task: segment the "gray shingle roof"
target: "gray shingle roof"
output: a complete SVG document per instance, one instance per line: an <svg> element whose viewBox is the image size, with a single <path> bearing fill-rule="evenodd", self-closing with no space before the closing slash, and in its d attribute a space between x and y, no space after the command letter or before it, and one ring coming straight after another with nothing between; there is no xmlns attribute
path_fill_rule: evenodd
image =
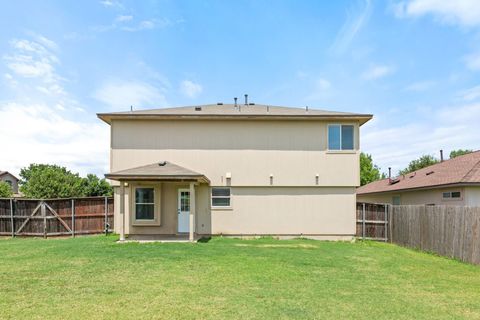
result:
<svg viewBox="0 0 480 320"><path fill-rule="evenodd" d="M155 180L178 181L199 181L208 182L208 179L203 175L194 171L166 161L160 161L156 163L138 167L136 167L106 174L105 177L112 180Z"/></svg>
<svg viewBox="0 0 480 320"><path fill-rule="evenodd" d="M262 118L299 118L303 119L314 118L335 118L358 119L362 120L362 124L372 118L372 114L363 114L333 111L322 110L307 108L286 107L254 104L256 105L228 104L212 104L208 105L203 105L154 109L107 113L100 113L96 115L109 124L111 119L126 118L138 118L142 119L155 118L169 118L173 117L188 118L194 117L199 118L253 118L257 117Z"/></svg>

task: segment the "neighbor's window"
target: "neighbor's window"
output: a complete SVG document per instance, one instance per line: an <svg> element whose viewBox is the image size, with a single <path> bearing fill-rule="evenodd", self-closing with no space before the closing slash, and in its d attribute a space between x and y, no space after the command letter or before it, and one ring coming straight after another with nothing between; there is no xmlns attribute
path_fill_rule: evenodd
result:
<svg viewBox="0 0 480 320"><path fill-rule="evenodd" d="M136 220L154 220L154 188L147 188L141 187L143 188L135 188L135 216Z"/></svg>
<svg viewBox="0 0 480 320"><path fill-rule="evenodd" d="M456 199L461 198L461 193L458 191L454 192L443 192L443 198L446 199Z"/></svg>
<svg viewBox="0 0 480 320"><path fill-rule="evenodd" d="M230 188L222 187L216 187L212 188L212 207L229 207L231 204L231 198L230 200L231 195Z"/></svg>
<svg viewBox="0 0 480 320"><path fill-rule="evenodd" d="M5 180L6 183L10 185L11 188L13 184L11 180Z"/></svg>
<svg viewBox="0 0 480 320"><path fill-rule="evenodd" d="M328 126L328 150L354 150L354 125L347 125L333 124Z"/></svg>

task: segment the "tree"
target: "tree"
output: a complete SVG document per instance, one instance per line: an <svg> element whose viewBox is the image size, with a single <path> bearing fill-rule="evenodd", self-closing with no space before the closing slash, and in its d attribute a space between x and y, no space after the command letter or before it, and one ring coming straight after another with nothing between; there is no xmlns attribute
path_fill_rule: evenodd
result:
<svg viewBox="0 0 480 320"><path fill-rule="evenodd" d="M83 189L82 178L77 174L75 174L63 167L57 165L39 164L32 164L27 168L21 169L20 174L21 179L20 184L20 189L26 197L37 198L59 198L78 197L83 196Z"/></svg>
<svg viewBox="0 0 480 320"><path fill-rule="evenodd" d="M104 179L99 179L96 175L92 174L88 174L86 178L83 179L83 192L84 196L112 196L113 190L109 183Z"/></svg>
<svg viewBox="0 0 480 320"><path fill-rule="evenodd" d="M403 175L423 168L437 163L440 161L433 156L431 155L422 155L421 157L415 160L412 160L409 164L405 169L399 171L399 175Z"/></svg>
<svg viewBox="0 0 480 320"><path fill-rule="evenodd" d="M20 175L21 179L20 184L20 189L26 197L47 199L50 198L64 198L90 196L108 196L112 195L112 189L105 179L101 179L93 174L88 174L86 178L80 177L77 173L73 173L65 168L57 165L39 164L31 164L29 167L21 169Z"/></svg>
<svg viewBox="0 0 480 320"><path fill-rule="evenodd" d="M0 181L0 198L8 198L12 196L13 195L13 191L10 185L7 183L3 181Z"/></svg>
<svg viewBox="0 0 480 320"><path fill-rule="evenodd" d="M384 178L385 174L380 174L380 170L378 166L374 164L371 155L362 152L360 155L360 182L362 186L371 182Z"/></svg>
<svg viewBox="0 0 480 320"><path fill-rule="evenodd" d="M460 149L456 150L452 150L450 153L449 157L450 159L473 152L473 150L465 149Z"/></svg>

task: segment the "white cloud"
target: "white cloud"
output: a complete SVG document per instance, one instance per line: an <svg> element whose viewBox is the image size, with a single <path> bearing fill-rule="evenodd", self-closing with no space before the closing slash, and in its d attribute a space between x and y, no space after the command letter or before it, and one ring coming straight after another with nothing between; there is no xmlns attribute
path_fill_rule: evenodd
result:
<svg viewBox="0 0 480 320"><path fill-rule="evenodd" d="M480 85L461 91L459 94L460 98L465 101L467 101L469 102L480 98Z"/></svg>
<svg viewBox="0 0 480 320"><path fill-rule="evenodd" d="M105 7L108 8L114 8L123 9L124 7L122 3L118 1L114 0L103 0L99 2Z"/></svg>
<svg viewBox="0 0 480 320"><path fill-rule="evenodd" d="M122 110L129 110L131 105L135 108L157 108L163 105L167 104L164 94L165 89L162 87L156 87L148 83L140 81L129 81L125 82L119 81L112 81L107 83L106 83L97 90L94 94L94 98L108 105L111 109Z"/></svg>
<svg viewBox="0 0 480 320"><path fill-rule="evenodd" d="M373 80L381 78L391 74L394 72L394 68L390 66L384 65L374 65L362 73L362 78L365 80Z"/></svg>
<svg viewBox="0 0 480 320"><path fill-rule="evenodd" d="M330 50L334 52L340 54L345 52L360 30L366 24L370 17L372 10L372 5L370 0L361 1L363 5L359 8L350 8L347 12L347 18L345 22L337 35L333 44Z"/></svg>
<svg viewBox="0 0 480 320"><path fill-rule="evenodd" d="M181 82L180 87L180 92L184 95L190 98L194 98L201 94L203 90L203 88L200 84L193 82L189 80L185 80Z"/></svg>
<svg viewBox="0 0 480 320"><path fill-rule="evenodd" d="M325 97L329 94L331 93L331 88L332 86L330 81L324 78L317 78L317 79L313 81L313 86L311 90L311 93L305 98L308 100L317 100L321 99Z"/></svg>
<svg viewBox="0 0 480 320"><path fill-rule="evenodd" d="M471 27L475 27L480 25L480 8L478 0L457 0L453 1L445 0L414 0L410 1L402 1L394 4L394 12L397 17L417 17L425 15L432 15L435 19L441 23Z"/></svg>
<svg viewBox="0 0 480 320"><path fill-rule="evenodd" d="M375 119L362 127L362 151L372 154L375 162L386 172L389 165L395 173L407 166L410 161L424 154L431 154L438 157L440 148L447 154L452 150L462 148L472 149L476 150L480 149L480 141L476 135L480 113L480 103L463 104L438 108L433 112L429 111L427 117L423 119L418 117L410 117L408 123L397 125L399 117L405 117L405 112L401 110L397 112L374 115Z"/></svg>
<svg viewBox="0 0 480 320"><path fill-rule="evenodd" d="M436 83L433 81L421 81L419 82L415 82L409 85L405 88L406 91L410 91L419 92L426 91L432 88Z"/></svg>
<svg viewBox="0 0 480 320"><path fill-rule="evenodd" d="M465 57L464 59L467 67L471 70L473 71L477 71L480 70L480 52L476 52L466 56Z"/></svg>
<svg viewBox="0 0 480 320"><path fill-rule="evenodd" d="M115 18L115 21L120 22L124 22L131 21L133 18L133 16L129 15L120 15Z"/></svg>
<svg viewBox="0 0 480 320"><path fill-rule="evenodd" d="M0 104L0 137L4 137L2 141L2 147L5 152L0 152L0 162L3 168L18 174L21 167L27 166L31 163L45 163L62 165L83 175L87 173L102 173L108 170L109 131L107 126L94 119L90 121L82 121L78 119L69 119L63 115L63 110L57 110L44 104L26 104L11 102Z"/></svg>

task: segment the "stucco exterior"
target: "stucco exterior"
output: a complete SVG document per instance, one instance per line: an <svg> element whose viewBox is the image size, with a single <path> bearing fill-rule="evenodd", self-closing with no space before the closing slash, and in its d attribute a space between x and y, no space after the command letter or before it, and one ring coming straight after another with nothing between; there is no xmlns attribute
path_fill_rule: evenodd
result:
<svg viewBox="0 0 480 320"><path fill-rule="evenodd" d="M226 235L239 236L260 235L297 236L301 235L332 239L345 239L355 235L355 187L359 185L359 127L365 120L294 119L270 120L253 118L240 120L198 119L115 119L111 121L111 173L164 160L200 173L209 179L209 183L195 183L195 213L194 230L197 235ZM159 225L140 226L133 223L132 200L134 183L130 181L125 188L125 234L158 234L177 235L178 188L189 188L189 183L158 181L153 183L161 186L159 203L160 221ZM327 145L327 124L348 124L354 126L354 149L347 151L329 151ZM227 208L211 208L211 187L229 186L231 206ZM122 218L118 211L121 195L118 181L111 181L115 187L115 231L120 232Z"/></svg>

